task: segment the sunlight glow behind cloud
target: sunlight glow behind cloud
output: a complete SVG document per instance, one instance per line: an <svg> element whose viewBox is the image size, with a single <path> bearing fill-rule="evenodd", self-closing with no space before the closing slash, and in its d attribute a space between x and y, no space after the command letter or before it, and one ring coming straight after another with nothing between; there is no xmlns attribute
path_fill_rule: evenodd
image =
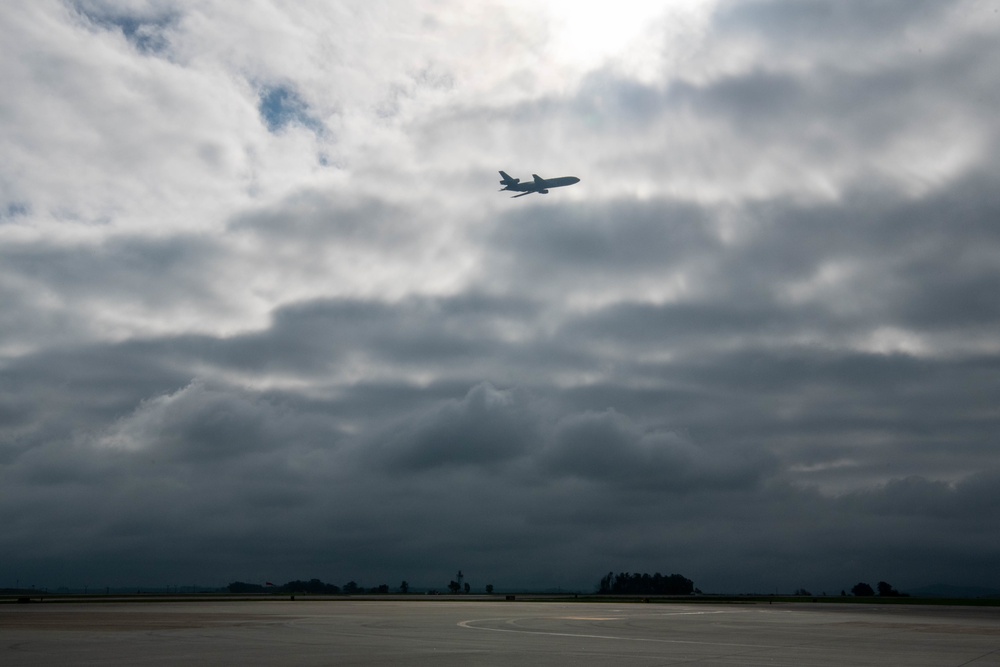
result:
<svg viewBox="0 0 1000 667"><path fill-rule="evenodd" d="M541 5L548 16L550 42L547 49L554 62L567 71L579 75L601 67L611 67L642 81L655 82L662 77L663 67L683 59L696 44L717 2L697 0L675 0L668 2L645 0L627 0L580 3L569 0L554 0Z"/></svg>

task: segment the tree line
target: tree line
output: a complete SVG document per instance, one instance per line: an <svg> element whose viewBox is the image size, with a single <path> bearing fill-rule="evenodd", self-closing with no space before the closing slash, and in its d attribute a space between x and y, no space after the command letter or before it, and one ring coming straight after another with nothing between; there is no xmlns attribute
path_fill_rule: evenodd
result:
<svg viewBox="0 0 1000 667"><path fill-rule="evenodd" d="M645 573L634 573L622 572L617 574L610 572L605 576L601 578L598 589L598 594L639 595L689 595L695 592L700 592L694 586L693 581L679 574L663 575L658 572L652 575Z"/></svg>
<svg viewBox="0 0 1000 667"><path fill-rule="evenodd" d="M694 586L693 581L679 574L663 575L658 572L654 574L621 572L616 574L612 571L600 579L598 587L598 594L629 595L688 595L702 592ZM328 595L390 594L390 586L384 583L367 589L352 581L340 586L315 578L308 580L293 580L277 586L269 582L265 585L236 581L228 584L227 589L231 594L257 594L268 593ZM908 593L902 593L886 581L879 581L875 588L864 582L859 582L849 590L854 597L908 597ZM450 581L447 589L453 594L470 593L470 585L463 581L463 575L460 570L456 580ZM394 591L407 595L411 586L404 579ZM797 589L794 594L800 596L812 596L806 589ZM488 584L485 588L487 594L493 594L494 587ZM841 591L841 596L847 596L847 591Z"/></svg>
<svg viewBox="0 0 1000 667"><path fill-rule="evenodd" d="M315 578L307 581L301 580L290 581L284 584L276 585L268 582L264 585L237 581L230 583L226 588L230 594L257 594L268 593L326 595L388 594L392 592L388 584L382 584L376 587L364 588L352 580L341 587L334 584L327 583ZM457 580L452 580L447 587L452 594L464 593L468 595L471 591L470 583L463 581L464 575L459 570ZM408 594L411 586L404 579L394 591L403 594ZM493 594L494 586L490 584L485 587L486 594ZM428 593L437 595L437 590L431 589Z"/></svg>
<svg viewBox="0 0 1000 667"><path fill-rule="evenodd" d="M909 594L900 592L887 582L883 581L879 581L877 585L878 596L883 597L909 597ZM868 583L860 582L851 588L851 593L857 597L868 597L875 596L876 592ZM842 595L847 594L842 591Z"/></svg>
<svg viewBox="0 0 1000 667"><path fill-rule="evenodd" d="M899 591L886 581L879 581L877 585L877 594L880 597L909 597L909 593L904 593ZM859 582L851 588L851 595L858 597L874 597L876 594L876 589L873 589L871 585L865 582ZM792 595L809 597L813 594L804 588L798 588ZM845 597L849 594L845 590L841 590L840 596ZM824 591L823 596L827 595Z"/></svg>
<svg viewBox="0 0 1000 667"><path fill-rule="evenodd" d="M365 589L352 580L342 587L321 581L320 579L315 578L307 581L295 580L280 585L276 585L269 582L265 585L256 584L237 581L228 584L227 589L231 594L280 593L292 594L296 593L317 595L322 594L330 595L341 594L353 595L358 594L388 594L391 590L387 584ZM409 590L409 585L404 579L396 590L406 595Z"/></svg>

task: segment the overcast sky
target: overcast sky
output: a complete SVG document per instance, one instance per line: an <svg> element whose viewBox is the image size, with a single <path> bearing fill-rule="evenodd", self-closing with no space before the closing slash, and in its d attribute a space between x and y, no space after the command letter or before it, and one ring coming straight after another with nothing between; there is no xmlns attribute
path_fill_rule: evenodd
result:
<svg viewBox="0 0 1000 667"><path fill-rule="evenodd" d="M316 577L336 584L445 586L460 568L474 588L544 586L592 590L608 570L681 573L711 592L828 591L885 580L902 590L931 584L1000 585L1000 0L515 1L40 0L0 6L0 586L213 585ZM500 168L517 177L575 175L579 185L514 200L497 191Z"/></svg>

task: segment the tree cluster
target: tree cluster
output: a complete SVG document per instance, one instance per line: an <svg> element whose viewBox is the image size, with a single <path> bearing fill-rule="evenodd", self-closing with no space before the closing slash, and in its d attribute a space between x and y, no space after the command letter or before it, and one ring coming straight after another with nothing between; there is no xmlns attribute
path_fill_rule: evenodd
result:
<svg viewBox="0 0 1000 667"><path fill-rule="evenodd" d="M908 594L900 592L885 581L880 581L877 585L877 589L879 597L908 597ZM868 583L860 582L851 588L851 593L857 597L870 597L875 596L876 592Z"/></svg>
<svg viewBox="0 0 1000 667"><path fill-rule="evenodd" d="M673 574L665 576L657 572L654 575L624 572L617 574L610 572L601 579L598 590L599 594L642 595L689 595L695 591L693 581L679 574Z"/></svg>
<svg viewBox="0 0 1000 667"><path fill-rule="evenodd" d="M342 587L327 583L315 578L308 581L298 580L290 581L282 585L270 585L266 586L238 581L230 583L227 587L228 591L233 594L248 594L269 592L276 593L327 595L338 594L388 594L390 590L388 585L384 584L368 589L361 588L356 582L350 581ZM404 580L399 589L404 593L408 592L409 586Z"/></svg>

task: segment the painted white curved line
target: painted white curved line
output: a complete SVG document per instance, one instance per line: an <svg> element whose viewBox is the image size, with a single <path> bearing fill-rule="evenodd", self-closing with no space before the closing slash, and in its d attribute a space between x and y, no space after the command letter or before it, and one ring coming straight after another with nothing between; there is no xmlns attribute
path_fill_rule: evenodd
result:
<svg viewBox="0 0 1000 667"><path fill-rule="evenodd" d="M732 643L650 638L589 634L567 633L484 627L472 624L494 621L504 621L509 624L515 623L516 618L494 618L490 619L471 619L456 623L460 627L476 630L509 633L576 638L587 638L609 640L676 644L686 644L725 647L752 648L782 648L774 645ZM697 613L726 613L724 612L693 612Z"/></svg>

